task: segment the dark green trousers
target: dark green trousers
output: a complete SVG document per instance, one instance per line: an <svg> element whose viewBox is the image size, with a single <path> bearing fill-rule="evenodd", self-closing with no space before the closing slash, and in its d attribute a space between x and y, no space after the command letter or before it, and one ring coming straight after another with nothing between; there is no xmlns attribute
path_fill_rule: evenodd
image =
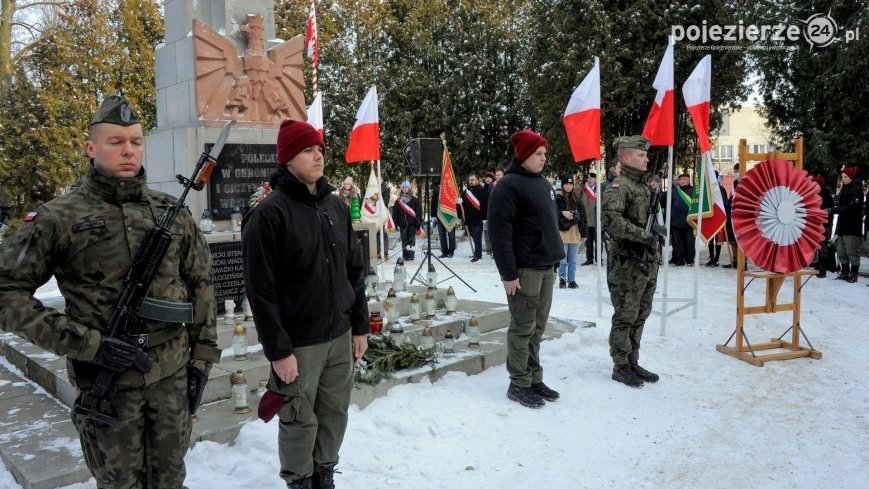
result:
<svg viewBox="0 0 869 489"><path fill-rule="evenodd" d="M543 268L522 268L518 270L521 289L514 294L507 297L511 320L508 330L508 346L507 369L511 380L515 385L526 387L543 381L543 372L539 356L540 343L548 320L552 299L555 274L553 267Z"/></svg>
<svg viewBox="0 0 869 489"><path fill-rule="evenodd" d="M285 395L285 402L279 413L279 454L281 469L280 475L288 483L311 475L316 468L335 466L338 462L338 455L348 422L348 412L353 382L352 336L349 330L344 335L329 342L294 349L299 369L299 376L290 384L283 383L272 370L269 388Z"/></svg>
<svg viewBox="0 0 869 489"><path fill-rule="evenodd" d="M172 375L158 382L142 388L117 391L114 401L121 424L116 428L109 428L92 420L73 415L73 422L79 433L85 462L96 480L98 489L181 489L186 475L184 458L189 446L191 430L191 418L187 393L187 369L183 368Z"/></svg>
<svg viewBox="0 0 869 489"><path fill-rule="evenodd" d="M614 364L619 367L629 363L634 364L638 363L641 339L645 322L652 310L652 303L656 285L658 266L657 260L649 260L647 274L638 268L638 258L624 255L612 255L612 267L607 278L612 282L611 297L614 313L612 317L612 328L609 336L610 354Z"/></svg>

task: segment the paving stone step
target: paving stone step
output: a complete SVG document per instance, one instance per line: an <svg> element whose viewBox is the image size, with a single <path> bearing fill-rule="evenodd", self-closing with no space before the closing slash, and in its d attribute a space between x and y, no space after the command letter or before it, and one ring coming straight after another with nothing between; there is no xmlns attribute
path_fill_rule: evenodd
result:
<svg viewBox="0 0 869 489"><path fill-rule="evenodd" d="M0 412L8 413L0 421L0 457L20 484L26 489L54 488L87 480L89 475L82 459L78 437L69 417L69 407L75 400L75 390L67 380L65 359L49 353L10 333L0 333L0 352L16 372L0 367ZM506 326L510 323L506 305L472 301L460 301L460 311L452 316L439 311L432 325L436 340L441 341L447 328L453 329L456 337L456 353L440 356L436 368L425 367L411 371L403 371L374 386L356 384L351 397L353 403L363 408L395 386L410 383L418 383L427 377L434 382L448 372L462 371L472 375L506 361ZM255 392L260 378L268 378L269 363L263 356L260 346L252 342L248 360L235 360L231 348L226 348L221 363L214 366L193 428L192 443L207 440L223 443L232 443L243 425L256 420L257 396ZM251 411L246 414L235 414L231 390L230 374L241 369L247 378ZM555 338L578 327L594 326L586 322L551 318L544 339ZM471 315L478 315L482 332L479 349L467 349L467 336L460 334ZM417 342L426 321L413 324L401 318L408 335Z"/></svg>

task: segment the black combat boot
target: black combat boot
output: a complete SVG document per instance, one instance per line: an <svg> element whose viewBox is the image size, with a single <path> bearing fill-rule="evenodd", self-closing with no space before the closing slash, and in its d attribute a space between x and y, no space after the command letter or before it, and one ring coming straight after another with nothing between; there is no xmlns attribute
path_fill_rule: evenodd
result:
<svg viewBox="0 0 869 489"><path fill-rule="evenodd" d="M562 289L566 288L566 281L564 277L559 276L559 288Z"/></svg>
<svg viewBox="0 0 869 489"><path fill-rule="evenodd" d="M857 283L858 279L859 265L855 265L851 267L849 277L847 278L847 282L852 283Z"/></svg>
<svg viewBox="0 0 869 489"><path fill-rule="evenodd" d="M511 382L507 392L507 397L512 400L526 407L533 408L539 408L544 406L545 402L540 395L533 391L531 387L521 387L516 385Z"/></svg>
<svg viewBox="0 0 869 489"><path fill-rule="evenodd" d="M631 369L635 375L645 382L653 383L659 381L659 376L656 374L648 371L637 364L632 364Z"/></svg>
<svg viewBox="0 0 869 489"><path fill-rule="evenodd" d="M325 467L317 469L312 476L313 482L312 489L335 489L334 480L334 466L330 467Z"/></svg>
<svg viewBox="0 0 869 489"><path fill-rule="evenodd" d="M834 279L837 280L847 280L850 274L850 265L845 264L841 264L839 275Z"/></svg>
<svg viewBox="0 0 869 489"><path fill-rule="evenodd" d="M576 281L570 281L568 284L568 288L573 289L575 289L579 287Z"/></svg>
<svg viewBox="0 0 869 489"><path fill-rule="evenodd" d="M556 401L561 396L558 392L552 389L547 386L542 382L538 383L532 383L531 388L534 392L546 401Z"/></svg>
<svg viewBox="0 0 869 489"><path fill-rule="evenodd" d="M628 364L623 365L614 365L612 376L613 380L620 382L631 387L638 388L643 386L643 380L636 375Z"/></svg>
<svg viewBox="0 0 869 489"><path fill-rule="evenodd" d="M288 489L314 489L313 482L311 477L307 477L303 479L299 479L292 482L288 482L287 485Z"/></svg>

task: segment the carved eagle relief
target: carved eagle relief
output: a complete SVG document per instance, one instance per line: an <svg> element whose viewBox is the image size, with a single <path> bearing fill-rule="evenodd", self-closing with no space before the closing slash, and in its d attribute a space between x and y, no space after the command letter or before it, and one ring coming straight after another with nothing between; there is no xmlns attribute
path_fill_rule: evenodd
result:
<svg viewBox="0 0 869 489"><path fill-rule="evenodd" d="M265 51L263 22L261 15L247 15L248 23L240 28L241 34L247 38L248 47L240 58L234 43L198 20L193 20L193 34L195 65L196 108L199 118L204 121L223 121L230 120L257 126L277 127L284 118L306 119L307 115L304 99L303 55L304 43L303 36L299 35L284 43Z"/></svg>

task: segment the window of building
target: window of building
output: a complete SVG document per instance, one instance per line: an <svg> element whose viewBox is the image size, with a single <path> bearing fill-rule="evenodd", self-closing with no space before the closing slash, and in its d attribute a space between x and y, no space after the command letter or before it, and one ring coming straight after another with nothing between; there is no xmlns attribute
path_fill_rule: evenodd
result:
<svg viewBox="0 0 869 489"><path fill-rule="evenodd" d="M720 145L713 148L713 159L718 162L728 162L733 160L733 145Z"/></svg>

